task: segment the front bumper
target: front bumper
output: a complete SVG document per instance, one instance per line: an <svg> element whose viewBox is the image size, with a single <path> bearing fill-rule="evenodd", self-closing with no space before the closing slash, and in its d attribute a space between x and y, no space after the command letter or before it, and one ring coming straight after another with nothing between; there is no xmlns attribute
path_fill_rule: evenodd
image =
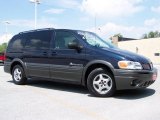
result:
<svg viewBox="0 0 160 120"><path fill-rule="evenodd" d="M115 81L117 90L128 89L143 88L145 88L149 86L155 82L157 75L157 69L155 68L152 69L154 70L128 70L116 69L115 72L114 77L115 75Z"/></svg>

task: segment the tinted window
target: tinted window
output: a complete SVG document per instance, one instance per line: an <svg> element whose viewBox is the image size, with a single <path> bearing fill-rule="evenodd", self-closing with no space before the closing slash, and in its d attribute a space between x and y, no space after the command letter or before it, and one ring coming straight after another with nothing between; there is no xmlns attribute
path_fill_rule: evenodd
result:
<svg viewBox="0 0 160 120"><path fill-rule="evenodd" d="M15 51L21 51L22 49L23 48L24 48L26 40L23 35L18 35L12 38L10 43L8 47L10 49L8 50Z"/></svg>
<svg viewBox="0 0 160 120"><path fill-rule="evenodd" d="M52 31L36 31L38 32L28 33L27 38L26 48L33 49L49 49L50 45L50 41L52 37Z"/></svg>
<svg viewBox="0 0 160 120"><path fill-rule="evenodd" d="M77 41L73 34L69 32L65 31L58 31L56 32L55 43L55 49L68 49L68 43L71 42L77 42Z"/></svg>

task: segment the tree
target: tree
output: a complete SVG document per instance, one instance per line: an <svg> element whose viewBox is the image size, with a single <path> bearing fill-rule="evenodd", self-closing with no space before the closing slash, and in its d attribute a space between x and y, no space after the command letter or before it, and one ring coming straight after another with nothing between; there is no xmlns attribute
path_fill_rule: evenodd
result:
<svg viewBox="0 0 160 120"><path fill-rule="evenodd" d="M155 37L155 33L152 31L148 33L148 38L154 38Z"/></svg>
<svg viewBox="0 0 160 120"><path fill-rule="evenodd" d="M156 31L151 31L147 34L143 34L142 39L155 38L160 37L160 32Z"/></svg>
<svg viewBox="0 0 160 120"><path fill-rule="evenodd" d="M156 31L155 32L155 37L160 37L160 32Z"/></svg>
<svg viewBox="0 0 160 120"><path fill-rule="evenodd" d="M147 34L143 34L142 38L145 39L149 38L148 37L148 35Z"/></svg>
<svg viewBox="0 0 160 120"><path fill-rule="evenodd" d="M116 34L112 37L122 37L124 36L120 33Z"/></svg>
<svg viewBox="0 0 160 120"><path fill-rule="evenodd" d="M4 53L7 47L7 43L4 43L0 45L0 50L1 54L3 51Z"/></svg>

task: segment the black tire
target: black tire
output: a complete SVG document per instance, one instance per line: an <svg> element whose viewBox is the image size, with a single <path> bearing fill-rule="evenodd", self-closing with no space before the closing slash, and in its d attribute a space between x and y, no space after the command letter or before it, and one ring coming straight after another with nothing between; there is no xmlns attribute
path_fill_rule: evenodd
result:
<svg viewBox="0 0 160 120"><path fill-rule="evenodd" d="M87 82L87 86L89 91L93 96L100 97L108 97L113 96L116 90L116 88L114 78L111 73L110 73L106 70L102 68L97 68L92 71L91 72L88 77Z"/></svg>
<svg viewBox="0 0 160 120"><path fill-rule="evenodd" d="M23 68L21 68L23 67L19 65L15 65L13 68L12 73L13 82L18 85L22 85L26 84L27 79Z"/></svg>

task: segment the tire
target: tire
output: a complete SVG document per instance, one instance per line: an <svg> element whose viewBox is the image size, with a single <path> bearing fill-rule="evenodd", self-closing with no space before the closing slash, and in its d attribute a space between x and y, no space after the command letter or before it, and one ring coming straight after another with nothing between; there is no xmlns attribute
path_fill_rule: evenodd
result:
<svg viewBox="0 0 160 120"><path fill-rule="evenodd" d="M106 70L102 68L97 68L93 70L89 75L87 81L87 86L89 91L93 96L100 97L108 97L113 96L116 90L116 88L114 78L111 73L110 73Z"/></svg>
<svg viewBox="0 0 160 120"><path fill-rule="evenodd" d="M22 66L18 65L16 65L13 67L12 74L13 82L18 85L22 85L26 84L27 79L25 75L24 68L23 70Z"/></svg>

